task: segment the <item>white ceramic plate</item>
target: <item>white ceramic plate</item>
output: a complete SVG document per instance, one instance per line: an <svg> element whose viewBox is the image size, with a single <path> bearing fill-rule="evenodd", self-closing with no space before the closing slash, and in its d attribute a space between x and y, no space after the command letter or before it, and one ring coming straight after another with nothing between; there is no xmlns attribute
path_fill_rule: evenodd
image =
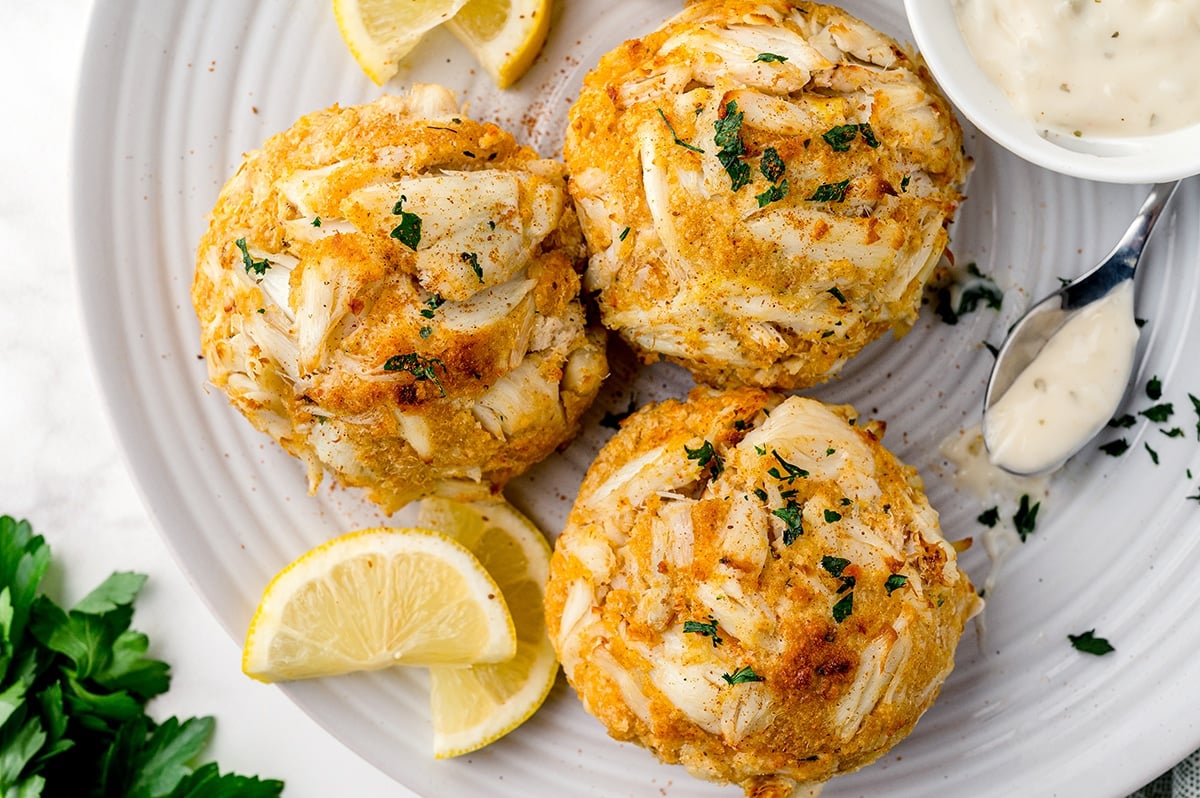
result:
<svg viewBox="0 0 1200 798"><path fill-rule="evenodd" d="M206 382L189 295L194 248L210 206L243 152L312 109L378 96L343 49L328 3L130 1L97 4L86 53L76 122L74 219L78 281L99 379L132 468L162 533L223 626L239 641L264 586L279 568L319 541L356 527L385 521L357 492L326 488L309 497L301 467L239 417ZM913 735L877 764L829 785L827 796L1116 796L1139 786L1200 744L1200 625L1192 621L1200 611L1200 504L1186 499L1200 483L1200 449L1187 391L1200 395L1200 362L1195 357L1200 185L1185 185L1147 254L1139 302L1147 360L1136 380L1159 374L1186 437L1171 439L1144 423L1124 433L1134 448L1118 459L1089 448L1060 474L1043 503L1037 532L1006 561L981 628L970 628L959 649L959 666ZM879 342L850 364L843 379L814 393L889 421L891 447L921 469L950 538L978 535L979 501L955 490L937 450L943 438L976 419L991 358L981 342L997 342L1031 296L1041 295L1103 254L1143 198L1138 187L1089 184L1038 170L968 130L968 149L977 161L967 200L953 228L954 249L1008 288L1002 313L982 310L949 327L928 311L905 340ZM611 742L561 682L542 711L520 731L477 754L447 763L432 760L423 673L402 670L292 685L285 689L305 710L368 760L422 795L552 796L733 796L738 790L701 783L634 747ZM559 2L549 47L516 91L497 93L455 40L435 32L389 89L399 92L409 81L436 80L461 90L475 117L497 120L549 155L558 151L565 112L586 69L621 39L648 30L679 8L675 0L617 0L607 3ZM587 463L611 430L599 423L606 411L686 391L689 381L674 367L635 369L616 356L613 375L578 442L511 486L508 496L549 530L558 530ZM898 4L881 0L845 0L848 9L904 40L909 35ZM1072 650L1065 635L1093 628L1116 644L1116 653L1097 659ZM963 560L978 583L986 575L988 560L978 545ZM1138 390L1128 401L1134 411L1149 404ZM1143 441L1160 452L1161 465L1152 466Z"/></svg>

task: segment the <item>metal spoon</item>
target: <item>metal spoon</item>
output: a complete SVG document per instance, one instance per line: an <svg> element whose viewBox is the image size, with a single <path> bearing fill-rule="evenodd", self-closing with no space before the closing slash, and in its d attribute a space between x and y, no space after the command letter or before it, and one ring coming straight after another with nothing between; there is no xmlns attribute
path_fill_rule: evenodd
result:
<svg viewBox="0 0 1200 798"><path fill-rule="evenodd" d="M1059 329L1075 314L1083 308L1105 297L1126 281L1132 281L1146 244L1162 212L1180 184L1176 181L1154 185L1138 214L1111 253L1094 268L1033 305L1011 328L996 357L985 394L983 418L984 440L987 441L988 410L1000 399ZM1103 428L1104 422L1082 438L1063 460L1077 452ZM1027 475L1041 472L1021 472L1000 466L1009 472Z"/></svg>

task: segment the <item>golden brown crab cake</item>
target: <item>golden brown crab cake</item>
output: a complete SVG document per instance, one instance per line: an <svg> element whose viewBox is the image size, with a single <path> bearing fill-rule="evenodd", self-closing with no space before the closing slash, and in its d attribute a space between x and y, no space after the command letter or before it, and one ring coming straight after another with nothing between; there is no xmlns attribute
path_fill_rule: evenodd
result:
<svg viewBox="0 0 1200 798"><path fill-rule="evenodd" d="M418 497L437 493L467 497L488 496L573 436L607 369L602 334L588 331L578 297L584 249L578 221L567 197L563 165L540 157L497 126L473 121L463 116L451 91L423 84L404 96L386 96L366 105L312 112L247 156L220 194L199 247L192 293L211 379L252 423L306 463L313 491L327 471L343 484L360 487L389 512Z"/></svg>
<svg viewBox="0 0 1200 798"><path fill-rule="evenodd" d="M867 344L891 329L899 337L917 318L923 286L940 258L967 169L959 124L920 61L889 38L838 8L795 0L699 0L643 39L629 41L603 57L572 108L564 151L575 201L591 254L584 285L597 291L603 322L637 347L648 361L660 356L684 364L702 382L796 388L826 381Z"/></svg>
<svg viewBox="0 0 1200 798"><path fill-rule="evenodd" d="M745 388L722 393L700 387L685 402L667 401L643 409L629 418L591 466L554 552L546 600L548 630L570 682L586 706L618 740L633 741L702 778L741 785L749 796L786 796L817 790L825 780L870 763L906 736L932 703L953 666L954 652L965 623L982 605L941 531L916 471L898 460L881 445L882 424L859 423L852 408Z"/></svg>

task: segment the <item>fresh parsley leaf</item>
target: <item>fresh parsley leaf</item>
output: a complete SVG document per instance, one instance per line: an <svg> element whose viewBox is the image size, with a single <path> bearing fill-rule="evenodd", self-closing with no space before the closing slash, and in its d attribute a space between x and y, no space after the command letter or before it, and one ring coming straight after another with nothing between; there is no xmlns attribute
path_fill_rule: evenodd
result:
<svg viewBox="0 0 1200 798"><path fill-rule="evenodd" d="M1130 448L1128 442L1123 438L1121 438L1102 445L1098 448L1104 453L1110 456L1117 457L1123 454Z"/></svg>
<svg viewBox="0 0 1200 798"><path fill-rule="evenodd" d="M402 195L400 200L396 202L393 208L393 215L400 215L400 223L391 231L390 236L398 240L410 249L416 251L420 243L422 235L422 220L420 216L403 210L403 204L407 201L407 197Z"/></svg>
<svg viewBox="0 0 1200 798"><path fill-rule="evenodd" d="M710 637L714 648L720 645L723 641L718 632L718 622L710 615L707 622L691 621L685 621L683 625L683 632L699 634L703 636Z"/></svg>
<svg viewBox="0 0 1200 798"><path fill-rule="evenodd" d="M475 275L480 283L484 282L483 270L479 262L478 254L473 252L462 252L459 257L465 264L469 265Z"/></svg>
<svg viewBox="0 0 1200 798"><path fill-rule="evenodd" d="M759 500L764 502L768 501L769 497L766 491L761 488L756 488L752 491Z"/></svg>
<svg viewBox="0 0 1200 798"><path fill-rule="evenodd" d="M1131 414L1127 413L1119 417L1115 417L1108 422L1106 426L1113 428L1128 428L1133 427L1136 423L1136 418Z"/></svg>
<svg viewBox="0 0 1200 798"><path fill-rule="evenodd" d="M412 374L417 381L429 381L434 383L438 388L442 396L446 396L446 392L437 374L437 370L440 366L443 373L447 373L445 365L438 357L427 358L415 353L393 355L384 363L383 368L386 372L403 371Z"/></svg>
<svg viewBox="0 0 1200 798"><path fill-rule="evenodd" d="M319 216L316 216L311 222L311 226L318 228L321 227L322 222Z"/></svg>
<svg viewBox="0 0 1200 798"><path fill-rule="evenodd" d="M783 176L786 170L786 165L776 149L768 147L764 150L760 162L760 171L765 178L773 183L778 183Z"/></svg>
<svg viewBox="0 0 1200 798"><path fill-rule="evenodd" d="M831 575L835 577L840 577L846 567L850 565L850 561L844 558L828 555L824 555L821 561L821 567Z"/></svg>
<svg viewBox="0 0 1200 798"><path fill-rule="evenodd" d="M859 126L860 133L865 143L872 148L877 148L881 145L869 123L861 123Z"/></svg>
<svg viewBox="0 0 1200 798"><path fill-rule="evenodd" d="M834 510L825 509L823 513L826 523L833 523L842 519L842 515Z"/></svg>
<svg viewBox="0 0 1200 798"><path fill-rule="evenodd" d="M248 250L247 239L244 237L236 240L235 245L240 250L244 267L247 274L253 273L262 276L272 265L267 259L255 260L250 254Z"/></svg>
<svg viewBox="0 0 1200 798"><path fill-rule="evenodd" d="M1147 452L1150 456L1152 461L1155 465L1159 465L1159 455L1156 450L1150 447L1148 443L1144 443L1144 447Z"/></svg>
<svg viewBox="0 0 1200 798"><path fill-rule="evenodd" d="M1104 638L1095 636L1095 628L1076 635L1068 633L1068 639L1074 648L1084 653L1100 656L1113 652L1115 648Z"/></svg>
<svg viewBox="0 0 1200 798"><path fill-rule="evenodd" d="M836 183L824 184L820 185L806 200L820 202L844 202L851 181L847 179Z"/></svg>
<svg viewBox="0 0 1200 798"><path fill-rule="evenodd" d="M905 175L901 181L900 187L902 193L906 193L910 184L911 179L911 175Z"/></svg>
<svg viewBox="0 0 1200 798"><path fill-rule="evenodd" d="M824 140L831 148L834 152L844 152L849 151L851 142L857 137L860 127L856 124L837 125L821 135Z"/></svg>
<svg viewBox="0 0 1200 798"><path fill-rule="evenodd" d="M723 462L720 456L716 452L711 442L706 439L702 446L694 450L684 446L686 457L690 460L695 460L700 467L709 466L714 479L720 475L723 470Z"/></svg>
<svg viewBox="0 0 1200 798"><path fill-rule="evenodd" d="M896 590L906 585L908 580L907 576L900 574L891 574L885 582L885 588L889 596Z"/></svg>
<svg viewBox="0 0 1200 798"><path fill-rule="evenodd" d="M1161 433L1170 438L1174 438L1183 437L1185 433L1180 427L1175 427L1168 430L1159 430Z"/></svg>
<svg viewBox="0 0 1200 798"><path fill-rule="evenodd" d="M1158 401L1162 395L1162 384L1159 377L1155 375L1146 383L1145 391L1148 398L1152 401Z"/></svg>
<svg viewBox="0 0 1200 798"><path fill-rule="evenodd" d="M1138 413L1154 423L1162 423L1168 420L1174 412L1172 403L1160 403Z"/></svg>
<svg viewBox="0 0 1200 798"><path fill-rule="evenodd" d="M778 62L780 63L788 61L788 57L768 52L758 53L753 62L765 62L763 63Z"/></svg>
<svg viewBox="0 0 1200 798"><path fill-rule="evenodd" d="M976 519L978 523L990 528L994 528L999 521L999 512L998 507L994 506L979 514Z"/></svg>
<svg viewBox="0 0 1200 798"><path fill-rule="evenodd" d="M275 798L281 794L284 786L281 781L267 780L230 773L220 774L216 763L209 763L198 768L182 780L166 798L235 798Z"/></svg>
<svg viewBox="0 0 1200 798"><path fill-rule="evenodd" d="M758 207L762 208L771 203L781 200L788 194L789 188L788 180L784 179L781 183L770 186L761 193L756 195L756 199L758 203Z"/></svg>
<svg viewBox="0 0 1200 798"><path fill-rule="evenodd" d="M837 623L841 623L852 614L854 593L848 592L832 606L832 616Z"/></svg>
<svg viewBox="0 0 1200 798"><path fill-rule="evenodd" d="M1196 427L1198 440L1200 440L1200 399L1189 392L1188 397L1192 404L1194 412L1195 412L1198 418Z"/></svg>
<svg viewBox="0 0 1200 798"><path fill-rule="evenodd" d="M785 546L789 546L799 537L803 535L802 512L802 507L793 500L788 500L786 506L771 511L771 514L783 520L785 524L785 528L782 540Z"/></svg>
<svg viewBox="0 0 1200 798"><path fill-rule="evenodd" d="M714 143L719 147L718 158L731 180L731 191L736 192L749 183L751 178L751 168L743 159L745 152L744 144L740 137L740 130L743 122L744 114L738 110L737 102L731 100L725 106L720 117L714 123Z"/></svg>
<svg viewBox="0 0 1200 798"><path fill-rule="evenodd" d="M429 319L433 319L435 315L435 311L443 305L445 301L440 294L435 294L423 304L427 306L420 311L420 315L424 318Z"/></svg>
<svg viewBox="0 0 1200 798"><path fill-rule="evenodd" d="M681 140L677 135L672 125L661 108L656 109L666 125L672 137L675 144L683 147L691 151L702 154L704 150Z"/></svg>
<svg viewBox="0 0 1200 798"><path fill-rule="evenodd" d="M778 480L785 480L790 485L798 478L805 478L809 476L809 472L787 461L779 455L777 451L772 450L773 456L784 469L785 473L780 471L776 466L768 470L768 474Z"/></svg>
<svg viewBox="0 0 1200 798"><path fill-rule="evenodd" d="M722 677L728 684L733 685L750 682L759 682L764 681L764 677L757 675L751 666L745 666L736 670L731 674L723 672Z"/></svg>
<svg viewBox="0 0 1200 798"><path fill-rule="evenodd" d="M1020 499L1018 509L1012 519L1016 530L1023 543L1029 534L1033 532L1035 528L1037 515L1040 508L1040 502L1031 504L1029 494L1023 494Z"/></svg>

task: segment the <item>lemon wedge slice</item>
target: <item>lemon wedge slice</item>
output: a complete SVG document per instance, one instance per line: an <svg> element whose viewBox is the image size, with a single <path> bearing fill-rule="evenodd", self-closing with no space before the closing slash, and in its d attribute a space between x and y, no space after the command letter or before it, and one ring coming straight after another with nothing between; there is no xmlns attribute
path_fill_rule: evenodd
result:
<svg viewBox="0 0 1200 798"><path fill-rule="evenodd" d="M462 503L438 498L424 500L420 506L419 523L454 537L474 553L498 582L514 620L518 642L516 655L508 662L460 668L431 667L431 699L435 757L443 759L474 751L502 737L528 719L540 707L553 686L559 666L545 628L543 596L549 566L550 548L544 536L531 522L505 502Z"/></svg>
<svg viewBox="0 0 1200 798"><path fill-rule="evenodd" d="M552 0L470 0L446 26L468 47L501 90L510 86L530 68L545 42L550 26Z"/></svg>
<svg viewBox="0 0 1200 798"><path fill-rule="evenodd" d="M499 587L484 567L463 545L431 530L374 528L343 535L311 550L281 571L268 585L250 624L243 653L243 670L249 677L268 682L334 675L399 665L458 666L511 660L518 649L516 629Z"/></svg>
<svg viewBox="0 0 1200 798"><path fill-rule="evenodd" d="M382 85L398 71L400 60L411 51L428 31L450 20L468 0L333 0L334 15L341 34L353 56L370 79L378 85Z"/></svg>

